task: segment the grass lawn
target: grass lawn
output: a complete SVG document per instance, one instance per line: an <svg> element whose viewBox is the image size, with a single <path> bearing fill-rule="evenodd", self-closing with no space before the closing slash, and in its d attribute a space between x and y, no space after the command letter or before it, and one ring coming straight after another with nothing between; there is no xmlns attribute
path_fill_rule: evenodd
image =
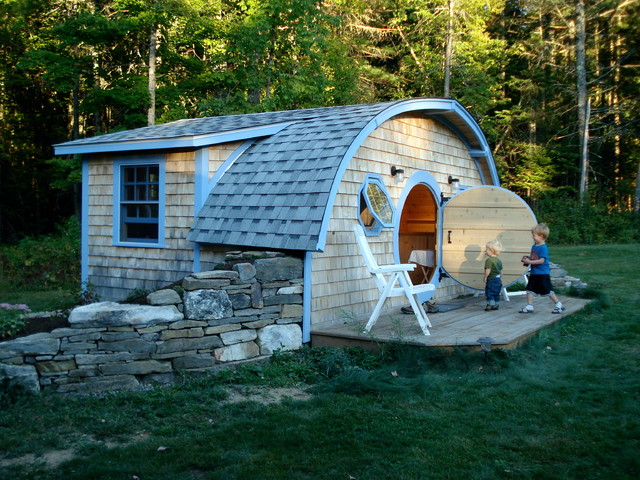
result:
<svg viewBox="0 0 640 480"><path fill-rule="evenodd" d="M226 479L376 479L640 479L640 284L637 268L640 245L561 247L551 245L551 259L605 295L584 310L541 332L524 347L514 351L494 351L486 364L481 354L457 353L448 355L405 347L386 352L383 357L329 350L277 356L273 363L210 376L184 379L180 384L144 392L111 394L98 397L26 396L8 389L0 399L0 479ZM307 394L274 402L276 392Z"/></svg>
<svg viewBox="0 0 640 480"><path fill-rule="evenodd" d="M28 290L12 291L9 286L5 284L0 284L0 302L12 304L26 304L34 312L48 311L68 308L72 306L75 300L76 300L70 292L62 290L56 290L36 291Z"/></svg>

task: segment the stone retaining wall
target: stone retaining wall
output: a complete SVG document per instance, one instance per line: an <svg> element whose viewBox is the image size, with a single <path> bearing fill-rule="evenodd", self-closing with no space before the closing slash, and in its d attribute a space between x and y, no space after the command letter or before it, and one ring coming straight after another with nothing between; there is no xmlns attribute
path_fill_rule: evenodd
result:
<svg viewBox="0 0 640 480"><path fill-rule="evenodd" d="M197 371L235 362L268 356L278 349L284 350L299 349L302 344L302 314L303 268L301 259L274 254L249 262L256 252L246 252L226 259L235 262L231 270L217 270L190 275L182 281L182 296L174 289L159 290L147 296L147 305L122 304L111 302L96 303L76 308L69 315L70 328L58 328L49 333L40 333L0 343L0 377L14 378L32 391L47 390L87 393L111 390L135 388L146 382L171 382L177 371Z"/></svg>

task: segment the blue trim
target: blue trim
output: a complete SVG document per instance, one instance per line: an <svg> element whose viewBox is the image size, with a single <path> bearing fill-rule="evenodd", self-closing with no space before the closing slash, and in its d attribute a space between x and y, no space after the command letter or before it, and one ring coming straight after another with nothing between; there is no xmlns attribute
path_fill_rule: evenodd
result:
<svg viewBox="0 0 640 480"><path fill-rule="evenodd" d="M197 273L201 272L201 253L200 244L198 243L194 243L194 247L193 268L193 273Z"/></svg>
<svg viewBox="0 0 640 480"><path fill-rule="evenodd" d="M113 163L113 209L112 213L113 219L113 231L112 246L124 247L161 248L165 248L165 221L166 209L165 205L166 201L165 196L165 170L166 168L164 156L156 155L149 155L147 156L135 156L116 159ZM126 166L144 165L142 164L157 164L159 167L159 194L158 217L158 241L153 243L148 242L120 241L120 208L121 200L120 196L121 186L121 167Z"/></svg>
<svg viewBox="0 0 640 480"><path fill-rule="evenodd" d="M479 142L483 147L489 167L495 182L499 181L488 144L478 124L464 107L455 100L440 98L422 98L403 101L394 104L371 119L362 129L352 142L344 155L336 172L325 210L318 240L315 251L324 251L329 224L338 190L345 172L351 160L365 139L377 128L387 120L402 113L413 111L421 111L426 115L434 117L448 113L455 113L472 129ZM479 157L477 149L473 149L474 154ZM482 169L477 167L480 175L482 176ZM455 133L460 136L461 134L456 128ZM460 137L464 139L465 135Z"/></svg>
<svg viewBox="0 0 640 480"><path fill-rule="evenodd" d="M194 176L194 216L197 217L197 214L206 200L207 193L206 188L208 182L209 166L209 148L205 147L197 151L195 155Z"/></svg>
<svg viewBox="0 0 640 480"><path fill-rule="evenodd" d="M367 207L374 218L374 225L370 227L364 224L359 214L357 219L367 236L378 236L381 232L383 228L393 227L396 216L396 210L394 206L390 195L381 176L378 174L367 173L358 191L358 211L361 209L360 198L364 197ZM389 205L391 209L392 217L390 222L385 222L375 211L367 194L364 192L369 184L374 184L378 186L386 197Z"/></svg>
<svg viewBox="0 0 640 480"><path fill-rule="evenodd" d="M194 218L197 219L212 189L219 180L235 161L254 143L254 139L249 139L241 145L233 152L229 156L217 170L210 181L208 178L209 174L209 151L208 146L197 151L195 159L194 188ZM201 272L201 250L199 242L194 242L194 261L193 266L194 272Z"/></svg>
<svg viewBox="0 0 640 480"><path fill-rule="evenodd" d="M177 138L142 140L103 143L95 142L70 145L66 143L53 145L55 155L99 153L108 153L128 151L146 151L158 149L196 148L211 145L274 135L292 124L285 123L228 132Z"/></svg>
<svg viewBox="0 0 640 480"><path fill-rule="evenodd" d="M241 145L233 152L229 156L217 170L211 180L208 184L208 189L207 193L210 192L220 179L233 164L248 148L254 144L254 139L250 139L245 142ZM202 208L204 204L199 207Z"/></svg>
<svg viewBox="0 0 640 480"><path fill-rule="evenodd" d="M304 265L303 290L303 308L302 331L302 343L308 343L311 339L311 305L312 297L311 299L312 281L312 260L313 252L309 251L305 252Z"/></svg>
<svg viewBox="0 0 640 480"><path fill-rule="evenodd" d="M393 239L393 253L395 262L400 264L399 249L399 233L400 221L405 203L412 189L419 185L424 185L430 190L434 198L434 203L436 207L438 220L438 225L441 225L441 215L440 198L441 190L439 184L432 175L425 171L417 171L407 180L398 200L397 209L398 214L394 224ZM435 290L421 293L418 296L421 303L427 301L433 296L439 285L440 279L437 273L440 267L441 259L441 239L438 237L436 249L437 248L435 273L429 283L435 286ZM441 231L441 228L436 229ZM440 231L439 236L442 236Z"/></svg>
<svg viewBox="0 0 640 480"><path fill-rule="evenodd" d="M82 158L82 180L81 203L81 285L83 289L87 288L89 281L89 162L87 158Z"/></svg>
<svg viewBox="0 0 640 480"><path fill-rule="evenodd" d="M484 158L491 174L493 184L499 185L499 179L490 148L478 124L465 108L466 118L460 117L466 121L466 125L472 129L475 136L482 148L478 149L472 148L469 144L466 138L452 122L440 115L434 115L435 118L448 128L453 131L456 135L465 145L476 166L481 178L482 183L486 185L486 180L482 169L477 158Z"/></svg>
<svg viewBox="0 0 640 480"><path fill-rule="evenodd" d="M194 176L194 218L197 218L198 213L206 200L206 187L208 182L209 158L209 146L203 148L198 150L195 155ZM201 253L200 246L196 241L193 248L193 272L197 273L201 271Z"/></svg>
<svg viewBox="0 0 640 480"><path fill-rule="evenodd" d="M438 121L444 125L449 129L462 141L470 155L475 165L477 171L480 177L481 183L485 184L486 180L478 158L486 156L486 152L482 150L473 149L464 136L454 124L450 121L441 115L434 115L433 118Z"/></svg>

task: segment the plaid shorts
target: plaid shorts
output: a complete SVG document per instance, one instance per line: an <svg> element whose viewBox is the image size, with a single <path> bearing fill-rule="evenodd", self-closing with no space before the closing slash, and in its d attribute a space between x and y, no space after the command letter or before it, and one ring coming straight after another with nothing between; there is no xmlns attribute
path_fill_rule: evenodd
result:
<svg viewBox="0 0 640 480"><path fill-rule="evenodd" d="M549 274L541 274L537 275L529 275L528 280L526 292L531 294L543 296L548 296L554 294L553 287L551 283L550 276Z"/></svg>

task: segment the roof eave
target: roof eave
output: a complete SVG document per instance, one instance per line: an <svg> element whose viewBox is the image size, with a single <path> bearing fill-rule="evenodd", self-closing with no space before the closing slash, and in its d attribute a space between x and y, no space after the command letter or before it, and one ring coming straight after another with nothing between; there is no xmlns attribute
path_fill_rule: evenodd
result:
<svg viewBox="0 0 640 480"><path fill-rule="evenodd" d="M288 122L264 126L211 134L160 139L140 140L135 141L82 143L68 142L54 145L54 154L59 155L89 154L102 153L111 153L129 151L145 151L161 149L201 148L205 146L257 138L276 134L292 124Z"/></svg>

